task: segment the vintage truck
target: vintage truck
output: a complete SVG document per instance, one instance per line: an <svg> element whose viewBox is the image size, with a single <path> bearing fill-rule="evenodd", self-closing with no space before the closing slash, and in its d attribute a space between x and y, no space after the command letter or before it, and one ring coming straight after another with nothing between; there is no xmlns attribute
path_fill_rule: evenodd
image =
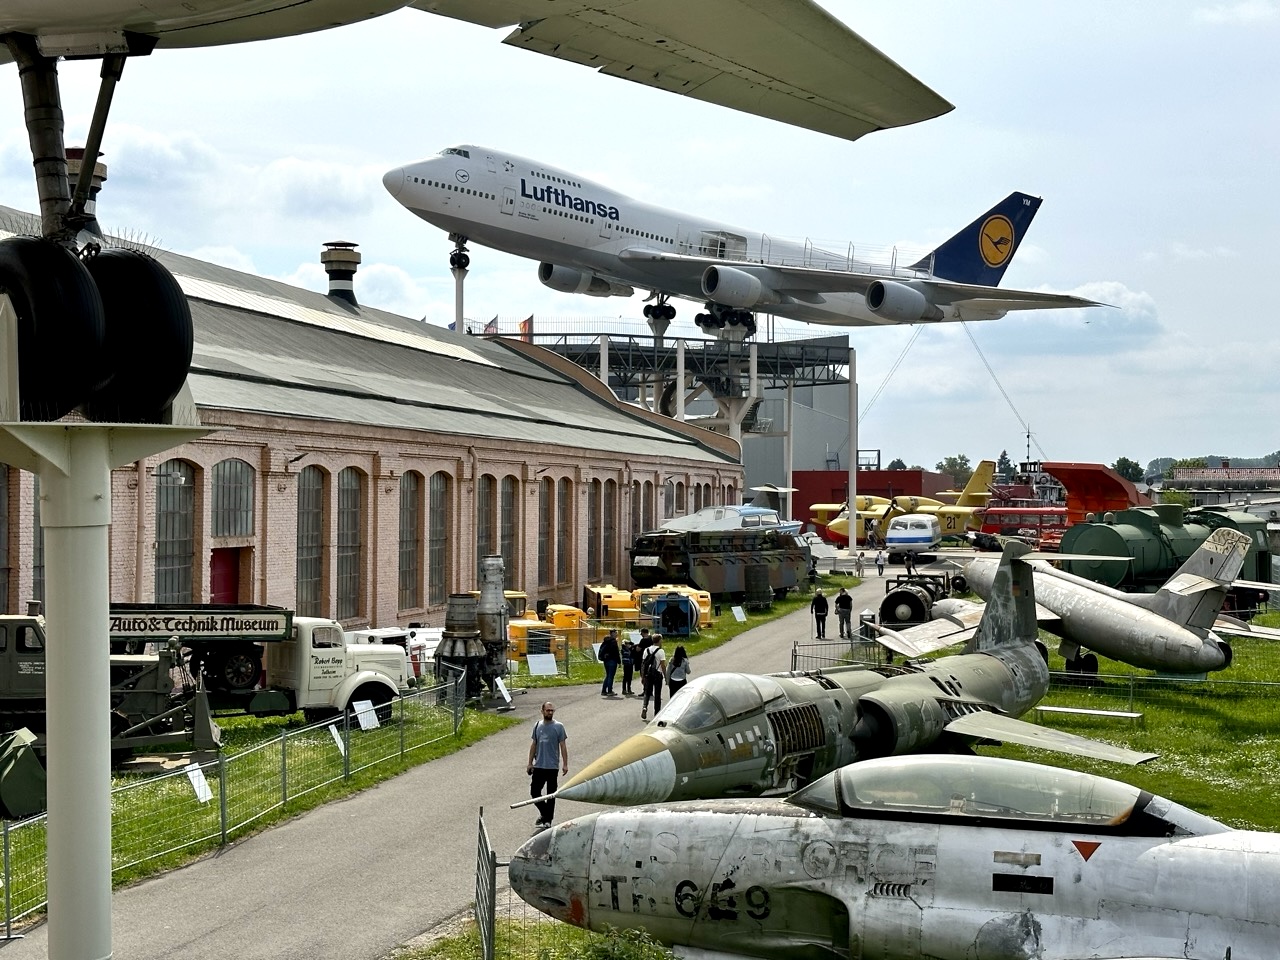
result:
<svg viewBox="0 0 1280 960"><path fill-rule="evenodd" d="M173 679L182 660L176 646L164 643L153 653L112 654L110 660L110 699L113 760L120 761L134 748L179 745L196 749L217 749L219 737L218 729L211 719L206 697L200 692L184 689ZM47 638L44 618L34 611L24 616L0 616L0 732L27 728L37 736L36 749L41 751L46 727L45 658Z"/></svg>
<svg viewBox="0 0 1280 960"><path fill-rule="evenodd" d="M110 630L112 647L175 643L183 652L192 683L207 690L214 709L234 709L256 714L279 714L302 710L311 719L344 711L355 701L370 700L378 707L407 692L414 683L407 650L393 643L364 643L346 635L338 621L299 616L281 607L248 604L213 605L112 604Z"/></svg>

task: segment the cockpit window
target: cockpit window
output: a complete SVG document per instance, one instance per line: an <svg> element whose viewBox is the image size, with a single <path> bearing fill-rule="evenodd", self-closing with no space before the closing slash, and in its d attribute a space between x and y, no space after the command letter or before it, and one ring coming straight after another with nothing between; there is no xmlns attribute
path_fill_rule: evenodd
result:
<svg viewBox="0 0 1280 960"><path fill-rule="evenodd" d="M450 147L442 150L440 154L442 156L448 156L452 155L464 158L469 159L469 151L455 147Z"/></svg>
<svg viewBox="0 0 1280 960"><path fill-rule="evenodd" d="M657 720L689 732L695 732L705 728L701 724L715 712L715 723L721 723L763 708L764 704L782 695L782 688L770 677L725 673L706 675L693 680L675 696L657 716Z"/></svg>
<svg viewBox="0 0 1280 960"><path fill-rule="evenodd" d="M657 722L691 734L711 729L725 722L725 718L717 702L704 691L697 689L685 689L677 692L655 718Z"/></svg>
<svg viewBox="0 0 1280 960"><path fill-rule="evenodd" d="M1011 820L1032 828L1067 825L1097 831L1146 836L1206 835L1230 830L1223 824L1131 785L1085 773L1000 758L918 756L870 760L842 768L792 795L788 802L828 815L910 818L941 816L982 820L994 819Z"/></svg>

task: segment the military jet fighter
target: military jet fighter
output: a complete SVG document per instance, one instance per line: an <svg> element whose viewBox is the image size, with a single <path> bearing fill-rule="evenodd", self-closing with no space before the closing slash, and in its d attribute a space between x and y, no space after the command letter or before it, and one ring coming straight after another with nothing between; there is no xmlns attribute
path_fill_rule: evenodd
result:
<svg viewBox="0 0 1280 960"><path fill-rule="evenodd" d="M777 960L812 958L998 960L1119 960L1244 960L1276 957L1280 936L1280 834L1240 831L1131 785L1085 773L993 757L916 756L877 759L844 767L784 800L732 799L640 806L577 818L537 834L516 852L508 868L512 887L528 904L564 922L601 932L609 927L641 929L689 957Z"/></svg>
<svg viewBox="0 0 1280 960"><path fill-rule="evenodd" d="M1138 763L1155 757L1015 719L1039 702L1050 684L1047 664L1035 640L1037 633L1031 567L1019 557L1030 551L1023 543L1010 543L1001 559L991 602L965 654L883 670L851 666L817 672L764 675L717 673L693 680L646 727L568 780L557 793L559 798L602 803L637 803L724 796L753 796L790 789L855 760L916 751L966 747L974 739L1000 740L1117 762Z"/></svg>
<svg viewBox="0 0 1280 960"><path fill-rule="evenodd" d="M1098 659L1090 650L1134 666L1174 673L1197 674L1225 668L1231 663L1231 647L1213 631L1234 632L1228 621L1219 622L1220 610L1228 590L1241 570L1250 542L1248 535L1226 528L1215 530L1156 594L1124 593L1055 568L1043 560L1032 560L1040 625L1062 639L1060 650L1072 672L1097 673ZM993 559L979 558L968 562L964 573L973 591L984 597L992 595L999 565ZM934 603L933 615L972 622L983 608L968 601L952 599ZM931 648L917 645L907 653L915 656ZM950 644L965 638L963 632L951 632Z"/></svg>

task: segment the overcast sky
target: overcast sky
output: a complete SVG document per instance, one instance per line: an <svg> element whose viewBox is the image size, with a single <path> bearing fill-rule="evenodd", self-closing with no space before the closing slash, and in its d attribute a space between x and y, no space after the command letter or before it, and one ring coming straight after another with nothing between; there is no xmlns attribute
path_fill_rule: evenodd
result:
<svg viewBox="0 0 1280 960"><path fill-rule="evenodd" d="M383 172L454 143L476 143L544 160L648 201L784 237L930 248L1016 188L1045 201L1003 282L1004 286L1072 293L1116 305L1114 309L1030 312L970 326L996 381L958 323L925 328L870 410L867 405L906 346L914 328L851 329L863 401L862 446L929 467L948 454L1022 459L1024 417L1046 459L1100 461L1208 454L1258 456L1280 447L1272 421L1274 368L1280 353L1269 263L1280 247L1280 0L1233 2L915 2L827 0L829 10L957 106L943 118L846 142L604 77L584 68L501 45L498 32L411 10L311 36L213 49L163 52L128 62L103 146L110 177L98 205L103 226L171 250L324 290L320 245L338 239L358 242L364 259L355 283L360 301L444 326L454 315L447 237L403 209L381 187ZM537 330L591 329L607 318L640 319L641 301L561 296L538 284L535 264L476 247L467 284L467 315L482 322L497 314L507 329L532 312ZM0 203L32 211L35 197L16 68L0 67ZM82 144L97 88L97 63L61 65L68 144ZM786 336L834 329L787 323ZM696 305L678 303L689 331Z"/></svg>

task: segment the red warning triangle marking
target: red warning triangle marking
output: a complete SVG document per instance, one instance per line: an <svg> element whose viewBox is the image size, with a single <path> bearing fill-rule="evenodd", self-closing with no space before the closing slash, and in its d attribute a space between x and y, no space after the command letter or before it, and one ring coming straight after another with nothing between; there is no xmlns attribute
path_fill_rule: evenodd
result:
<svg viewBox="0 0 1280 960"><path fill-rule="evenodd" d="M1088 861L1101 844L1094 841L1085 841L1073 840L1072 842L1084 860Z"/></svg>

